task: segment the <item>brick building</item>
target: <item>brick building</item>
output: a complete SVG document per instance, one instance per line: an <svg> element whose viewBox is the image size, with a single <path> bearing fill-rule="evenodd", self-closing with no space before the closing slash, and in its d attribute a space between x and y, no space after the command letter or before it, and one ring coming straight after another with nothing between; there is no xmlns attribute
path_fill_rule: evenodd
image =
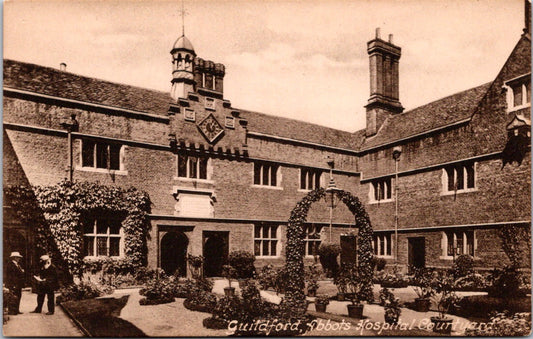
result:
<svg viewBox="0 0 533 339"><path fill-rule="evenodd" d="M491 82L447 97L405 112L399 98L399 63L401 48L377 35L367 44L370 66L370 98L366 106L367 128L353 133L336 130L308 123L235 108L224 95L225 65L199 58L191 42L182 35L172 47L172 82L170 94L81 76L65 71L12 60L4 60L4 186L17 184L50 185L65 179L96 181L109 185L132 186L148 192L152 200L151 231L148 241L148 266L185 271L185 253L204 254L206 275L217 276L229 251L244 250L256 253L258 266L267 263L281 264L284 260L285 230L290 211L312 188L327 186L330 179L329 159L334 160L333 176L337 186L359 197L368 211L374 230L374 252L379 256L406 265L442 267L450 265L457 254L472 253L479 268L495 267L506 261L497 234L498 228L513 224L530 224L530 22L526 14L526 27L516 46L496 78ZM315 202L308 217L306 247L307 260L311 263L313 248L322 241L338 242L353 226L353 217L341 203L334 209L333 228L330 236L328 202ZM94 229L84 231L84 256L123 256L123 237L120 230L113 231L109 220L97 220ZM4 205L4 251L19 250L32 261L33 232L15 218L8 205ZM69 133L65 127L74 118L79 128Z"/></svg>

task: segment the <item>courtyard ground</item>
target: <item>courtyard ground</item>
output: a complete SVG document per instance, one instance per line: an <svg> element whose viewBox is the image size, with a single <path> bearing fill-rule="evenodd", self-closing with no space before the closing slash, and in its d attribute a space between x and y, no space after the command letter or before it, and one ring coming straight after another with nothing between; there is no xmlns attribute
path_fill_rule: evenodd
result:
<svg viewBox="0 0 533 339"><path fill-rule="evenodd" d="M30 312L35 309L37 295L27 291L23 291L21 301L20 310L24 314L14 315L10 315L7 323L3 325L3 335L7 337L33 337L37 336L58 337L80 337L84 335L76 326L73 322L63 311L59 306L56 306L54 315L44 315L48 311L45 304L43 308L43 312L39 314Z"/></svg>

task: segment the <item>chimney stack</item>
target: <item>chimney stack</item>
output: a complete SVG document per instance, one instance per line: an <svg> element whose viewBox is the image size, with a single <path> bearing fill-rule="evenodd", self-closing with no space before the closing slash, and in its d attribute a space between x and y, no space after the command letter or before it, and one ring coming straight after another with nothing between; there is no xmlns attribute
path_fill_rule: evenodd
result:
<svg viewBox="0 0 533 339"><path fill-rule="evenodd" d="M62 72L66 71L67 64L63 62L61 63L60 64L60 71L64 71Z"/></svg>
<svg viewBox="0 0 533 339"><path fill-rule="evenodd" d="M404 109L399 101L399 60L401 56L401 48L393 44L393 35L389 34L389 42L385 41L380 38L380 29L376 28L376 38L367 43L367 51L369 55L370 67L370 96L368 103L365 107L367 111L367 122L366 135L369 136L375 135L387 117L391 114L401 113Z"/></svg>

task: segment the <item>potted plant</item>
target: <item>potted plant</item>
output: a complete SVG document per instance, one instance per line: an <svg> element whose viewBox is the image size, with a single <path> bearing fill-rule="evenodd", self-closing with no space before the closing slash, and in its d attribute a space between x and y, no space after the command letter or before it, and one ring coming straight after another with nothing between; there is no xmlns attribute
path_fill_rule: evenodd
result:
<svg viewBox="0 0 533 339"><path fill-rule="evenodd" d="M347 273L343 270L341 270L337 272L337 273L334 277L333 282L336 286L338 290L337 299L339 301L344 301L346 296L347 290L347 286L348 282L347 277Z"/></svg>
<svg viewBox="0 0 533 339"><path fill-rule="evenodd" d="M231 281L236 275L236 271L232 266L228 265L224 265L223 268L223 273L222 271L223 277L225 277L228 281L228 286L224 288L224 292L226 296L230 297L234 296L235 292L235 288L231 286Z"/></svg>
<svg viewBox="0 0 533 339"><path fill-rule="evenodd" d="M414 302L414 309L419 312L428 312L430 307L431 301L431 297L436 293L432 285L433 272L429 269L425 268L413 268L413 276L411 280L411 284L417 296Z"/></svg>
<svg viewBox="0 0 533 339"><path fill-rule="evenodd" d="M432 286L436 293L434 294L433 298L437 305L438 312L438 316L430 318L433 325L433 331L437 333L446 334L451 334L453 319L446 316L450 307L457 304L460 299L455 292L455 285L453 276L450 274L446 272L434 275L432 282Z"/></svg>
<svg viewBox="0 0 533 339"><path fill-rule="evenodd" d="M314 264L309 267L309 269L306 273L307 291L309 297L315 297L316 295L317 290L319 286L318 281L319 275L318 268Z"/></svg>
<svg viewBox="0 0 533 339"><path fill-rule="evenodd" d="M326 308L329 303L329 296L325 295L318 295L315 300L315 308L317 312L325 312L326 310Z"/></svg>
<svg viewBox="0 0 533 339"><path fill-rule="evenodd" d="M383 288L380 292L379 296L380 300L380 305L384 306L384 310L385 310L384 314L385 322L389 324L397 324L401 313L401 308L400 299L394 296L394 294L387 288Z"/></svg>
<svg viewBox="0 0 533 339"><path fill-rule="evenodd" d="M347 294L352 303L347 306L348 312L348 316L352 318L362 319L364 305L360 302L359 298L363 285L358 268L354 265L350 265L346 264L341 270L342 274L345 278L346 284Z"/></svg>

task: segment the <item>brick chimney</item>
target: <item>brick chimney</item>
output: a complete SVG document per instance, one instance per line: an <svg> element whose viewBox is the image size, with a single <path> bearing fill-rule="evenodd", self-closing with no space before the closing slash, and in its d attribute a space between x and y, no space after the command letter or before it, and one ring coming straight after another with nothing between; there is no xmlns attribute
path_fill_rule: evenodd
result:
<svg viewBox="0 0 533 339"><path fill-rule="evenodd" d="M375 135L387 117L391 114L396 114L401 113L404 109L399 101L399 60L401 56L401 48L393 44L393 35L389 34L389 41L382 40L380 36L380 29L377 27L375 38L367 43L367 51L369 55L370 67L370 97L366 106L366 120L367 124L366 131L367 136Z"/></svg>

